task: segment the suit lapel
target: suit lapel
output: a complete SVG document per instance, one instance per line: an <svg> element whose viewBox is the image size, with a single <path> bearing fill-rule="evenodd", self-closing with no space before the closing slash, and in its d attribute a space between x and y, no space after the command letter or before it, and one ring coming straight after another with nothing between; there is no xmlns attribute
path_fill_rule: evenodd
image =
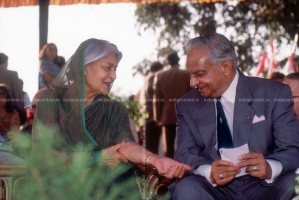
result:
<svg viewBox="0 0 299 200"><path fill-rule="evenodd" d="M196 119L198 128L202 136L203 141L209 154L212 159L216 160L220 158L217 153L216 148L215 150L214 146L216 142L216 122L215 107L214 100L212 99L206 99L200 98L204 102L200 104L199 105L198 103L200 111L196 114Z"/></svg>
<svg viewBox="0 0 299 200"><path fill-rule="evenodd" d="M250 129L251 131L252 120L254 116L254 111L249 105L253 98L250 92L247 79L242 72L239 71L239 78L236 91L235 104L234 113L233 132L233 141L234 147L238 147L247 143L248 143L249 139Z"/></svg>

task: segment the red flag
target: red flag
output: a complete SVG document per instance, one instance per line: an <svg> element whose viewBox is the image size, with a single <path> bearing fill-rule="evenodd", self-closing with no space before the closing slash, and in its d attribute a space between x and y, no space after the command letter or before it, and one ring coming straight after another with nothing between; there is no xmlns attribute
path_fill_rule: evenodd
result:
<svg viewBox="0 0 299 200"><path fill-rule="evenodd" d="M271 41L270 44L271 52L271 56L269 58L268 74L268 77L272 72L276 72L277 71L277 67L276 63L275 54L273 41Z"/></svg>
<svg viewBox="0 0 299 200"><path fill-rule="evenodd" d="M291 54L291 55L288 59L284 67L284 73L287 74L295 72L294 58L294 54Z"/></svg>
<svg viewBox="0 0 299 200"><path fill-rule="evenodd" d="M259 63L257 68L256 75L254 76L258 76L266 70L267 66L267 53L268 52L264 51L259 61Z"/></svg>

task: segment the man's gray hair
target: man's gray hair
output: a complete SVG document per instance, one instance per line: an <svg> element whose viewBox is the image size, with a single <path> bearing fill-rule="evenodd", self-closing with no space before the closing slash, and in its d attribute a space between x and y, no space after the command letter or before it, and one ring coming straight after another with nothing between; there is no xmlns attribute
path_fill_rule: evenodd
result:
<svg viewBox="0 0 299 200"><path fill-rule="evenodd" d="M108 42L110 41L94 39L91 39L87 41L87 42L84 54L84 63L85 67L86 65L96 61L105 57L112 53L113 53L116 55L118 62L120 61L122 57L122 53L120 52L115 44Z"/></svg>
<svg viewBox="0 0 299 200"><path fill-rule="evenodd" d="M224 36L220 34L216 33L215 34L205 35L191 39L186 45L185 50L186 48L187 54L191 49L200 48L205 48L207 51L207 59L213 64L217 66L218 66L224 61L231 60L232 62L233 67L237 68L238 61L237 58L234 47L233 46L229 40Z"/></svg>

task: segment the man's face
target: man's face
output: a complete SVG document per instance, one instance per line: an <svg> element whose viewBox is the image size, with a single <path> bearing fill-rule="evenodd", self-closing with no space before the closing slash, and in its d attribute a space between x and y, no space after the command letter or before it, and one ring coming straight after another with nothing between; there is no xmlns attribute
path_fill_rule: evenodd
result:
<svg viewBox="0 0 299 200"><path fill-rule="evenodd" d="M299 117L299 80L286 79L285 78L284 83L289 85L291 89L294 102L294 110L297 115L298 119Z"/></svg>
<svg viewBox="0 0 299 200"><path fill-rule="evenodd" d="M216 66L209 61L206 56L207 50L203 48L197 48L189 51L187 55L186 68L190 75L190 83L191 87L197 86L201 94L205 98L213 98L221 96L225 91L228 87L226 82L224 73L222 65Z"/></svg>

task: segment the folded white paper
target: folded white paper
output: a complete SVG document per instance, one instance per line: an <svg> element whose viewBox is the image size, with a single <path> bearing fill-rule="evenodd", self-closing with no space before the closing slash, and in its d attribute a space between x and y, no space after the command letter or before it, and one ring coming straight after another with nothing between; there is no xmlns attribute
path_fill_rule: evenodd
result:
<svg viewBox="0 0 299 200"><path fill-rule="evenodd" d="M220 155L221 155L221 159L233 162L235 165L242 161L240 161L238 158L240 155L244 154L249 153L248 143L244 145L236 148L223 148L219 149ZM240 173L237 174L236 177L242 176L247 174L249 174L245 172L246 167L242 167Z"/></svg>

